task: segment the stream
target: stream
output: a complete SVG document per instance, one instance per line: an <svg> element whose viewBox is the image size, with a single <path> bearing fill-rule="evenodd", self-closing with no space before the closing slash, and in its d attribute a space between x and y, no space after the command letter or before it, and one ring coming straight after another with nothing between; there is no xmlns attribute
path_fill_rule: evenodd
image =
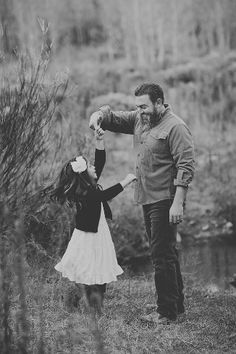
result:
<svg viewBox="0 0 236 354"><path fill-rule="evenodd" d="M185 243L183 242L178 245L181 270L184 277L190 278L195 284L209 291L214 292L221 290L229 290L233 293L236 293L236 289L229 283L232 278L233 274L236 274L236 243L228 240L215 239L213 240L203 240L196 242ZM153 272L152 266L150 260L138 260L137 262L133 261L128 267L129 274L138 275L147 274Z"/></svg>

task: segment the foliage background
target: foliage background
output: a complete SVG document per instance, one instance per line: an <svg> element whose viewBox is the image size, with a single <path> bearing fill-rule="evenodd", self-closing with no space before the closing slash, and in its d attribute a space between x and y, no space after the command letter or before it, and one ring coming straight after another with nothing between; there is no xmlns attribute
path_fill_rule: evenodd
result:
<svg viewBox="0 0 236 354"><path fill-rule="evenodd" d="M51 269L65 249L73 228L73 210L53 204L42 191L54 182L63 163L73 156L81 152L93 159L94 142L92 133L88 128L89 115L103 104L110 104L113 109L131 109L133 105L133 93L136 86L145 81L159 82L165 90L166 100L177 114L187 122L193 133L196 149L196 177L189 191L186 218L180 229L181 236L200 235L205 224L212 235L236 230L235 161L236 33L236 0L145 0L116 1L94 0L40 0L0 0L1 39L0 44L0 110L1 208L2 282L4 286L1 295L4 300L1 310L5 331L4 343L11 343L11 317L9 295L14 296L10 285L15 275L6 269L20 270L15 276L18 281L17 290L21 300L19 307L18 332L28 333L26 324L23 270L29 265L39 271ZM114 218L110 225L119 260L124 263L147 254L147 246L140 208L133 205L133 190L130 188L111 202ZM133 169L132 137L107 133L106 140L108 159L101 181L102 186L106 187L118 181ZM22 336L17 338L15 346L26 346L26 337Z"/></svg>

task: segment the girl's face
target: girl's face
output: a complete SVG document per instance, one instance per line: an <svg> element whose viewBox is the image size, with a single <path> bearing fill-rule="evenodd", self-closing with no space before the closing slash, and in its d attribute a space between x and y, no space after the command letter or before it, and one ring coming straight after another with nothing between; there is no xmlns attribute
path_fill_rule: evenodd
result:
<svg viewBox="0 0 236 354"><path fill-rule="evenodd" d="M87 165L88 165L87 170L89 177L94 180L98 178L97 177L96 171L94 165L93 165L88 162Z"/></svg>

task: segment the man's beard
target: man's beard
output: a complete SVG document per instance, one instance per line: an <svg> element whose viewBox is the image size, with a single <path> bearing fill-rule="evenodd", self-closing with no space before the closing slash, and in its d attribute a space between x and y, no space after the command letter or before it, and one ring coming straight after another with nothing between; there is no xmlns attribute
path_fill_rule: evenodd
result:
<svg viewBox="0 0 236 354"><path fill-rule="evenodd" d="M144 131L149 130L154 127L156 126L159 121L161 117L161 114L158 112L157 112L156 108L154 108L152 113L148 115L144 114L141 115L141 122L143 130Z"/></svg>

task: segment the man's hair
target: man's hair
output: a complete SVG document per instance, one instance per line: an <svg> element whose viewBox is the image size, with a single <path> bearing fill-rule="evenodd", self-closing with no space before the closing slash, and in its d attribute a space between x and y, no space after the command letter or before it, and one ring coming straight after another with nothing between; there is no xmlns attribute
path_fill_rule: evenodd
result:
<svg viewBox="0 0 236 354"><path fill-rule="evenodd" d="M160 98L162 99L162 103L164 103L164 94L163 90L158 84L148 83L143 83L135 89L135 96L137 96L148 95L152 103L155 104L158 98Z"/></svg>

